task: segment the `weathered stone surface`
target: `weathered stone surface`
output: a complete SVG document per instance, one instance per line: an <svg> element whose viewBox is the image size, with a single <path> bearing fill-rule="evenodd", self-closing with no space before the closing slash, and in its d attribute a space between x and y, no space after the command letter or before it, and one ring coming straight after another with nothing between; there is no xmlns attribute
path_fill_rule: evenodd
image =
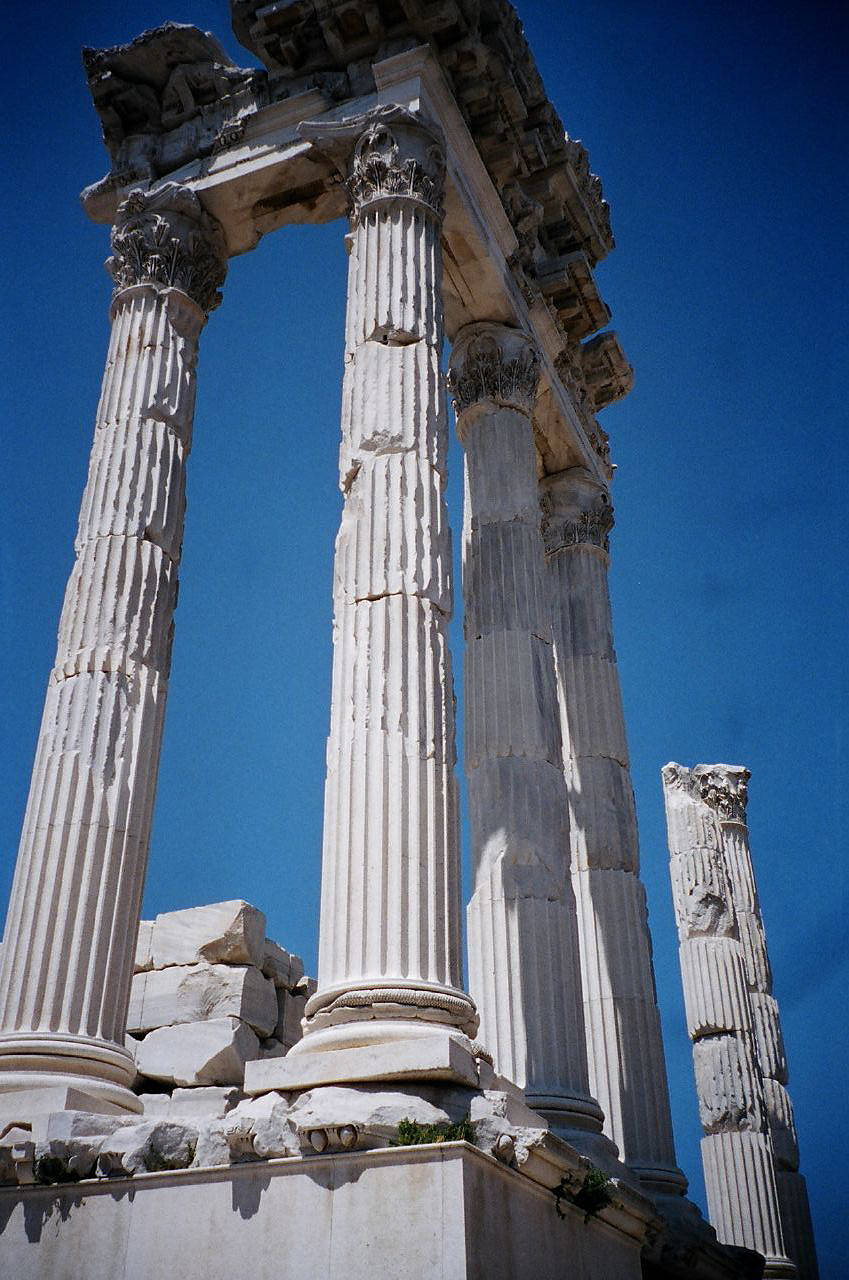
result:
<svg viewBox="0 0 849 1280"><path fill-rule="evenodd" d="M106 1176L187 1168L194 1158L198 1135L196 1129L186 1125L158 1119L124 1127L103 1140L97 1158L98 1173Z"/></svg>
<svg viewBox="0 0 849 1280"><path fill-rule="evenodd" d="M185 1086L198 1085L242 1085L245 1063L259 1056L259 1040L247 1024L234 1017L224 1017L206 1021L166 1027L151 1031L140 1044L137 1053L137 1068L143 1076Z"/></svg>
<svg viewBox="0 0 849 1280"><path fill-rule="evenodd" d="M525 1089L549 1120L557 1111L560 1124L601 1130L602 1114L590 1094L582 1003L575 900L568 874L568 808L556 706L556 687L549 605L543 583L544 565L537 483L537 461L531 418L539 386L540 364L537 350L524 332L502 324L476 323L461 329L452 351L449 382L457 414L457 430L466 454L466 512L464 535L466 769L472 830L474 889L468 910L470 986L482 1016L481 1038L493 1054L497 1071Z"/></svg>
<svg viewBox="0 0 849 1280"><path fill-rule="evenodd" d="M154 1116L165 1119L189 1119L197 1121L222 1117L235 1107L243 1096L239 1088L235 1086L197 1086L188 1088L174 1088L173 1093L141 1094L145 1117Z"/></svg>
<svg viewBox="0 0 849 1280"><path fill-rule="evenodd" d="M225 964L262 966L265 953L265 915L242 899L158 914L154 924L152 947L153 968L158 969L173 965L190 965L204 961Z"/></svg>
<svg viewBox="0 0 849 1280"><path fill-rule="evenodd" d="M261 1037L272 1034L278 1018L278 1002L273 982L251 965L199 964L188 966L174 966L135 975L132 984L127 1028L135 1034L170 1025L233 1016L245 1022Z"/></svg>
<svg viewBox="0 0 849 1280"><path fill-rule="evenodd" d="M299 957L289 952L270 939L266 938L263 949L262 971L265 976L273 981L275 988L294 989L304 976L303 963Z"/></svg>
<svg viewBox="0 0 849 1280"><path fill-rule="evenodd" d="M702 1130L702 1154L710 1216L720 1241L758 1250L766 1259L765 1277L794 1275L783 1237L763 1076L753 1031L751 1000L736 915L732 871L725 857L720 817L738 813L737 803L727 809L717 789L715 771L669 764L662 770L670 853L670 872L680 944L680 957Z"/></svg>
<svg viewBox="0 0 849 1280"><path fill-rule="evenodd" d="M145 972L153 968L152 947L152 938L155 921L151 920L140 920L134 965L134 973Z"/></svg>

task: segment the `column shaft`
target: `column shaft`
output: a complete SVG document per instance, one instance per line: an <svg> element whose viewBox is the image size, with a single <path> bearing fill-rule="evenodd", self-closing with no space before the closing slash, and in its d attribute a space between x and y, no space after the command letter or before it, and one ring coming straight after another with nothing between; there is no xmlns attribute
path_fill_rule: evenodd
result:
<svg viewBox="0 0 849 1280"><path fill-rule="evenodd" d="M307 1034L298 1052L379 1042L445 1027L475 1033L474 1006L460 988L459 841L452 683L447 633L452 607L450 532L444 502L447 432L442 374L441 229L442 149L437 136L397 107L361 124L347 185L352 203L340 470L344 509L335 554L333 693L327 758L318 992L308 1004Z"/></svg>
<svg viewBox="0 0 849 1280"><path fill-rule="evenodd" d="M678 930L687 1026L693 1045L694 1070L703 1132L702 1153L710 1218L721 1242L753 1248L766 1257L765 1276L794 1276L796 1271L784 1247L762 1078L753 1045L751 1013L742 951L722 849L721 833L713 811L701 800L694 772L671 763L662 770L670 852L670 870Z"/></svg>
<svg viewBox="0 0 849 1280"><path fill-rule="evenodd" d="M541 488L548 564L546 583L553 625L558 699L569 810L572 882L577 900L583 995L591 1088L605 1115L605 1130L646 1186L655 1192L683 1193L687 1183L676 1162L644 888L639 878L639 848L621 697L613 640L608 580L608 534L614 520L607 493L586 471L578 468L546 478Z"/></svg>
<svg viewBox="0 0 849 1280"><path fill-rule="evenodd" d="M527 1099L558 1128L600 1130L601 1114L589 1087L580 979L575 901L568 874L568 817L558 726L548 710L555 702L554 663L546 595L531 411L538 378L537 357L522 334L496 325L478 324L461 331L452 355L452 381L458 416L458 431L466 452L466 506L464 548L466 766L473 848L474 888L468 911L470 986L482 1014L482 1038L494 1055L496 1070L525 1088Z"/></svg>
<svg viewBox="0 0 849 1280"><path fill-rule="evenodd" d="M191 444L198 336L225 272L223 238L190 193L168 186L152 197L136 193L120 209L110 266L118 287L112 307L112 331L75 548L76 560L66 590L55 663L50 676L6 926L0 980L0 1091L48 1085L75 1086L134 1110L138 1107L127 1087L134 1073L124 1036L165 709L185 503L185 464Z"/></svg>
<svg viewBox="0 0 849 1280"><path fill-rule="evenodd" d="M787 1088L788 1072L778 1006L773 994L773 981L750 849L747 812L749 770L743 767L719 764L695 766L692 773L702 799L716 812L719 821L724 862L735 914L752 1017L752 1031L755 1051L763 1081L767 1121L772 1142L776 1182L783 1238L789 1258L795 1263L800 1280L817 1280L818 1272L812 1224L805 1180L799 1172L799 1152L792 1104Z"/></svg>

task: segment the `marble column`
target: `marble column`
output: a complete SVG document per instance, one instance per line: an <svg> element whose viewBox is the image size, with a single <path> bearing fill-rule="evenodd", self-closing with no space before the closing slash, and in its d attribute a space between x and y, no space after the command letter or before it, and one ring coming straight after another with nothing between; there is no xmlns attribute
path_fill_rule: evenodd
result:
<svg viewBox="0 0 849 1280"><path fill-rule="evenodd" d="M442 1032L474 1036L478 1019L472 1001L461 990L459 831L455 767L454 703L448 639L452 602L450 533L445 506L447 423L441 360L443 337L441 236L444 148L438 132L402 108L391 107L340 125L309 125L302 131L327 153L344 154L350 210L349 265L340 475L344 506L335 552L332 708L327 752L318 990L307 1006L306 1034L292 1055L386 1042Z"/></svg>
<svg viewBox="0 0 849 1280"><path fill-rule="evenodd" d="M710 1219L721 1242L755 1249L766 1257L765 1277L795 1276L796 1272L784 1245L762 1078L753 1045L751 1013L742 945L734 911L731 886L723 858L722 837L715 812L701 799L699 783L690 770L670 763L662 770L670 855L670 867L688 1031L693 1044L694 1069L703 1134L702 1155Z"/></svg>
<svg viewBox="0 0 849 1280"><path fill-rule="evenodd" d="M695 765L691 775L703 801L718 815L724 863L738 930L751 1011L754 1046L763 1081L767 1120L772 1141L776 1184L783 1237L788 1256L795 1263L800 1280L816 1280L818 1272L812 1223L805 1179L799 1172L799 1154L792 1103L787 1088L788 1070L777 1002L773 996L772 975L750 849L747 816L749 770L738 765Z"/></svg>
<svg viewBox="0 0 849 1280"><path fill-rule="evenodd" d="M655 1194L683 1194L688 1183L676 1163L663 1044L655 988L645 892L639 876L639 848L621 695L613 641L608 579L608 536L614 520L607 489L585 469L576 467L544 479L540 486L547 557L546 589L552 618L564 767L568 792L572 884L576 898L590 1086L605 1115L605 1130L646 1187Z"/></svg>
<svg viewBox="0 0 849 1280"><path fill-rule="evenodd" d="M140 1109L128 1087L135 1071L123 1041L159 758L170 661L185 501L185 466L191 443L198 337L226 274L226 248L220 226L206 215L194 193L169 183L154 193L133 192L119 208L108 266L114 280L110 341L71 573L60 622L56 659L49 681L6 926L0 977L0 1092L60 1085L130 1109Z"/></svg>
<svg viewBox="0 0 849 1280"><path fill-rule="evenodd" d="M473 892L468 911L469 986L481 1012L481 1038L494 1055L496 1070L525 1089L527 1100L557 1129L601 1133L602 1114L589 1088L575 904L568 867L568 812L558 724L550 709L555 704L555 675L537 486L536 456L531 417L539 377L538 356L523 332L496 324L478 323L460 330L451 357L450 382L466 461L463 566L465 649L465 756L472 840Z"/></svg>

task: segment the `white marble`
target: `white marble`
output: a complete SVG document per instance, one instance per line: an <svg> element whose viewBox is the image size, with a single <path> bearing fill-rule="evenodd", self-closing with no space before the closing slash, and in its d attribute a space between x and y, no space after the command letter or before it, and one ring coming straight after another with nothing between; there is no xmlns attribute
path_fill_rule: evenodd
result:
<svg viewBox="0 0 849 1280"><path fill-rule="evenodd" d="M693 1045L694 1071L703 1133L702 1154L710 1219L721 1241L757 1250L765 1256L767 1278L796 1275L783 1239L772 1142L767 1116L763 1077L756 1050L742 948L718 815L706 799L698 772L670 762L662 771L670 857L670 870L678 934L688 1029Z"/></svg>
<svg viewBox="0 0 849 1280"><path fill-rule="evenodd" d="M109 265L115 282L110 342L76 542L76 560L67 586L54 667L50 675L8 915L0 979L0 1091L41 1084L64 1085L96 1092L133 1110L132 1065L123 1042L168 683L185 501L185 464L192 440L197 339L226 270L223 235L191 192L168 183L151 197L136 191L120 208Z"/></svg>
<svg viewBox="0 0 849 1280"><path fill-rule="evenodd" d="M608 537L614 518L607 489L583 467L545 477L540 487L547 563L545 586L549 596L556 664L557 692L569 812L572 884L576 898L590 1086L605 1115L605 1131L648 1189L665 1194L682 1194L688 1184L676 1161L645 895L639 876L639 843L614 642L608 580Z"/></svg>
<svg viewBox="0 0 849 1280"><path fill-rule="evenodd" d="M136 1050L136 1064L140 1074L149 1079L185 1086L200 1085L242 1085L246 1063L260 1057L259 1039L247 1023L234 1016L222 1016L201 1021L157 1028L146 1035Z"/></svg>
<svg viewBox="0 0 849 1280"><path fill-rule="evenodd" d="M255 967L242 965L200 964L164 968L134 975L126 1028L134 1035L165 1026L230 1016L242 1019L262 1038L272 1035L278 1022L278 999L274 984Z"/></svg>
<svg viewBox="0 0 849 1280"><path fill-rule="evenodd" d="M293 1054L391 1041L444 1028L474 1035L478 1022L473 1004L460 988L459 847L452 684L447 632L451 612L450 537L444 501L447 431L440 360L443 336L441 243L444 148L437 131L398 107L338 125L303 127L319 154L333 155L346 177L351 220L340 470L344 509L336 546L334 576L334 660L325 799L318 989L307 1005L306 1033Z"/></svg>
<svg viewBox="0 0 849 1280"><path fill-rule="evenodd" d="M497 1072L524 1088L529 1103L558 1128L600 1132L602 1115L590 1092L582 1004L575 901L569 877L568 809L556 712L555 675L549 611L546 596L532 416L539 378L539 356L525 333L502 325L477 323L460 331L451 354L450 384L466 459L463 576L464 585L466 770L472 838L473 890L468 912L470 986L482 1016L481 1038L493 1055Z"/></svg>
<svg viewBox="0 0 849 1280"><path fill-rule="evenodd" d="M752 1021L752 1051L760 1069L768 1127L770 1134L782 1232L787 1254L796 1265L800 1280L817 1280L818 1274L814 1237L805 1180L799 1172L799 1151L791 1099L787 1090L788 1070L778 1005L772 993L772 974L750 848L747 812L749 770L742 766L718 764L694 766L691 775L700 795L718 817L723 860L739 938Z"/></svg>

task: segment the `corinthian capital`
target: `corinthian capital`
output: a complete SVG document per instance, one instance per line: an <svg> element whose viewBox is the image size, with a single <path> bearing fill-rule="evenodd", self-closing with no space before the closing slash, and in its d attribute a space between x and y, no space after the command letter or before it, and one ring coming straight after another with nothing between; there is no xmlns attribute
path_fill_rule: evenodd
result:
<svg viewBox="0 0 849 1280"><path fill-rule="evenodd" d="M716 811L722 821L732 821L746 824L746 811L748 794L747 785L751 775L746 767L721 764L713 765L696 765L692 771L693 783L703 801Z"/></svg>
<svg viewBox="0 0 849 1280"><path fill-rule="evenodd" d="M609 534L614 524L614 512L606 487L585 468L577 467L545 477L541 483L540 498L543 514L543 533L547 555L553 555L563 550L583 544L590 544L609 552Z"/></svg>
<svg viewBox="0 0 849 1280"><path fill-rule="evenodd" d="M133 190L120 206L111 237L112 255L106 264L115 284L116 294L133 285L150 284L178 289L187 294L206 314L221 302L219 290L227 273L227 250L223 232L218 222L205 212L196 194L178 183L168 183L152 191Z"/></svg>
<svg viewBox="0 0 849 1280"><path fill-rule="evenodd" d="M299 134L313 144L316 151L330 159L344 178L351 218L354 222L371 210L404 201L412 203L428 214L442 218L445 169L445 149L442 134L436 126L400 105L381 106L370 113L334 122L306 122L299 126Z"/></svg>
<svg viewBox="0 0 849 1280"><path fill-rule="evenodd" d="M497 406L515 409L529 416L533 410L540 374L539 357L531 339L521 330L498 324L485 322L468 325L460 331L452 351L448 381L458 419L468 410L479 403L489 402Z"/></svg>

